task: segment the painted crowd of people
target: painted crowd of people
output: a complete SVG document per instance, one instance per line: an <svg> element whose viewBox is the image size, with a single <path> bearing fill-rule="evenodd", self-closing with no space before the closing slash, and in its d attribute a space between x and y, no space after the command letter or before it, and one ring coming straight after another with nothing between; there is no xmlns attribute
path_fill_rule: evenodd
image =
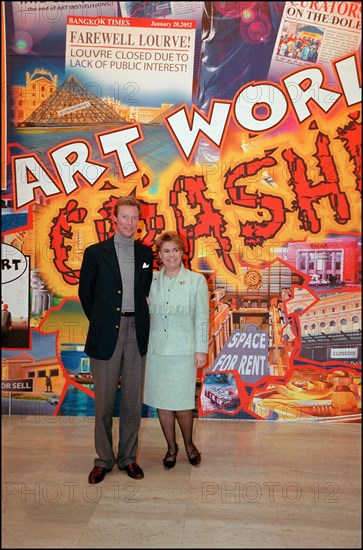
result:
<svg viewBox="0 0 363 550"><path fill-rule="evenodd" d="M321 39L317 38L309 37L301 33L294 35L286 33L282 34L278 50L278 54L282 56L309 62L315 63L317 60Z"/></svg>

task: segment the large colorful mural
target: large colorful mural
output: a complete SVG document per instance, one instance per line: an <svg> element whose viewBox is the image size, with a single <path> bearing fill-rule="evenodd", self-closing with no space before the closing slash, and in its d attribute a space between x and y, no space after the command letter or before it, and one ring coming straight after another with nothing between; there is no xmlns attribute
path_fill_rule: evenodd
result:
<svg viewBox="0 0 363 550"><path fill-rule="evenodd" d="M355 2L7 2L1 4L3 47L2 78L6 91L2 109L3 149L1 213L2 388L2 414L94 415L93 383L89 359L83 349L88 326L78 298L79 271L85 246L114 235L112 209L119 195L136 195L144 207L137 237L150 246L164 229L179 231L186 243L186 264L206 277L210 293L209 357L207 365L197 373L196 414L201 418L288 421L361 422L361 3ZM145 406L143 416L155 416L157 411Z"/></svg>

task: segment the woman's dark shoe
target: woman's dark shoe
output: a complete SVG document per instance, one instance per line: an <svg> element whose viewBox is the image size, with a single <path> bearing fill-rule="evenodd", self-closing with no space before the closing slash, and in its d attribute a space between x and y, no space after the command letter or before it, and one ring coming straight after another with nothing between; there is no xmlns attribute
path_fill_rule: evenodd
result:
<svg viewBox="0 0 363 550"><path fill-rule="evenodd" d="M174 453L170 453L168 450L163 460L163 464L165 468L166 469L170 469L174 467L176 463L176 459L178 452L178 447L176 444L176 450Z"/></svg>
<svg viewBox="0 0 363 550"><path fill-rule="evenodd" d="M191 465L196 466L200 464L201 462L201 453L194 447L195 448L188 452L187 453L188 459Z"/></svg>

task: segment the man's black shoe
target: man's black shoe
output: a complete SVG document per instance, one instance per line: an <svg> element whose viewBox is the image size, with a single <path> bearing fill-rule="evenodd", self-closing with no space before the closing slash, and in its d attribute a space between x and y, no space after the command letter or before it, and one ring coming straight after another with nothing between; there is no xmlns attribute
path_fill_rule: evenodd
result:
<svg viewBox="0 0 363 550"><path fill-rule="evenodd" d="M126 466L127 467L121 468L119 466L119 469L125 471L129 477L133 478L134 479L141 479L145 476L144 475L143 471L139 465L135 462L136 463L131 463Z"/></svg>
<svg viewBox="0 0 363 550"><path fill-rule="evenodd" d="M99 466L95 466L89 475L88 480L90 484L96 484L101 482L104 478L106 474L110 472L110 470L109 470L104 467Z"/></svg>

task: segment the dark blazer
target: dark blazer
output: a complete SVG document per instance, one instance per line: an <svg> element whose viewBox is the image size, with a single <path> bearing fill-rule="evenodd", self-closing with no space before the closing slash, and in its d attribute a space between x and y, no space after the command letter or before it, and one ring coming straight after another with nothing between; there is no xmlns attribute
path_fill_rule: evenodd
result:
<svg viewBox="0 0 363 550"><path fill-rule="evenodd" d="M113 237L105 241L91 245L85 249L80 273L79 288L78 294L84 311L89 321L89 328L84 352L91 357L102 360L110 359L115 349L118 337L123 290L121 276ZM153 258L152 249L135 240L135 273L134 290L136 335L140 355L144 356L147 351L150 324L148 304L146 299L149 293L152 278Z"/></svg>

